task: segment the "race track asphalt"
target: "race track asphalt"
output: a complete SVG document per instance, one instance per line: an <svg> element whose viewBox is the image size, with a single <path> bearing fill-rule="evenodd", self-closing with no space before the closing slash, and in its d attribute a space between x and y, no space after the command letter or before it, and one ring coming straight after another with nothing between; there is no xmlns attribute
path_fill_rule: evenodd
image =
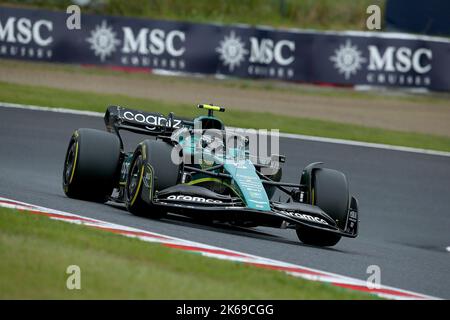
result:
<svg viewBox="0 0 450 320"><path fill-rule="evenodd" d="M367 266L378 265L381 269L381 280L383 284L444 298L450 299L450 253L445 250L450 244L450 157L431 155L285 138L281 139L280 151L288 157L284 169L285 181L298 182L302 167L311 162L322 161L329 167L343 171L349 179L351 191L360 201L360 236L354 240L345 238L334 247L325 249L303 245L297 239L295 231L266 228L245 229L219 225L200 224L184 218L175 218L158 221L132 216L123 208L65 198L61 185L62 168L67 144L72 132L81 127L104 129L103 118L69 114L6 108L0 107L0 196L14 199L112 222L213 245L367 280Z"/></svg>

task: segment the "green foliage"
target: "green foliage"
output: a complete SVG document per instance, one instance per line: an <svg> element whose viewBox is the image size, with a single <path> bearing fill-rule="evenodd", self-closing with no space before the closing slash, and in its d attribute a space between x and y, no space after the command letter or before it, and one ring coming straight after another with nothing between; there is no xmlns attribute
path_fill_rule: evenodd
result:
<svg viewBox="0 0 450 320"><path fill-rule="evenodd" d="M285 27L319 29L332 29L341 30L346 29L365 30L365 22L367 17L366 8L372 4L377 4L384 8L385 0L292 0L107 0L103 1L97 0L92 0L92 4L88 8L82 9L91 12L115 15L143 17L158 19L165 19L200 22L235 23L245 23L253 25L270 25L278 27ZM3 2L51 8L65 9L71 1L63 0L9 0Z"/></svg>

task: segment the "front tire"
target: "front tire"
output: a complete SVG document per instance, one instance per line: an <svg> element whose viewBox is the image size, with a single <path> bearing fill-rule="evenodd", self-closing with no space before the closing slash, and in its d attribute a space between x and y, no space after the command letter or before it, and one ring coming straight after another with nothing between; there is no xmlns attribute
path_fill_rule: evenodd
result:
<svg viewBox="0 0 450 320"><path fill-rule="evenodd" d="M174 164L171 157L173 147L169 143L159 140L146 140L139 144L135 151L131 162L126 185L126 205L128 210L133 214L139 216L144 216L156 219L163 217L166 213L161 207L152 204L154 191L158 191L177 184L180 177L180 165Z"/></svg>
<svg viewBox="0 0 450 320"><path fill-rule="evenodd" d="M302 243L315 246L327 247L336 245L340 240L342 236L326 231L320 230L306 226L302 225L298 225L296 229L297 236Z"/></svg>
<svg viewBox="0 0 450 320"><path fill-rule="evenodd" d="M121 151L119 138L115 135L107 132L93 129L82 128L75 131L71 138L66 154L64 165L63 178L63 190L68 197L72 198L105 202L113 190L120 164L120 155Z"/></svg>
<svg viewBox="0 0 450 320"><path fill-rule="evenodd" d="M323 168L313 170L311 196L311 204L315 205L319 207L332 218L336 221L337 225L343 230L348 212L349 200L349 192L347 179L343 173L335 170ZM299 225L296 231L300 241L306 244L321 246L334 246L340 241L341 237L340 235L330 232L309 227L303 225Z"/></svg>

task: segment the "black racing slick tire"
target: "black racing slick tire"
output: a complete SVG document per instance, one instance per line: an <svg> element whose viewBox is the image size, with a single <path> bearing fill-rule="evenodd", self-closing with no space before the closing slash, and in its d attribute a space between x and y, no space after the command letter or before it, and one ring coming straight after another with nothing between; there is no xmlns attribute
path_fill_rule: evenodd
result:
<svg viewBox="0 0 450 320"><path fill-rule="evenodd" d="M152 201L155 192L175 185L179 182L181 173L179 164L173 163L171 155L174 146L162 140L145 140L139 144L135 151L130 165L125 189L126 195L126 205L128 210L135 215L148 217L156 219L163 217L166 212L161 206L154 205Z"/></svg>
<svg viewBox="0 0 450 320"><path fill-rule="evenodd" d="M114 187L117 177L120 164L120 158L121 150L119 138L115 135L104 131L86 128L81 128L74 132L69 143L64 163L63 180L63 190L68 197L79 199L103 202L107 201Z"/></svg>
<svg viewBox="0 0 450 320"><path fill-rule="evenodd" d="M349 192L347 179L343 173L332 169L321 168L313 171L311 197L312 204L319 207L332 218L334 219L339 227L344 228L348 212L349 200ZM296 230L299 239L302 243L318 246L333 246L337 244L342 237L338 234L317 229L302 225L299 225Z"/></svg>

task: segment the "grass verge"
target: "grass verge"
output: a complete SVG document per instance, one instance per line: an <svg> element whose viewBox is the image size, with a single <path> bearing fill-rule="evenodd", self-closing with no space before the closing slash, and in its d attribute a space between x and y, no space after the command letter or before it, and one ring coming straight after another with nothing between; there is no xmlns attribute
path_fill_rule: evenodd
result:
<svg viewBox="0 0 450 320"><path fill-rule="evenodd" d="M367 91L336 87L328 87L269 79L249 79L232 77L224 79L217 79L212 76L201 77L183 76L170 76L160 75L148 72L126 72L107 67L91 66L84 66L45 62L36 62L8 59L0 59L0 69L5 68L3 72L7 72L9 68L27 69L31 74L35 71L42 72L58 72L75 74L88 76L92 75L103 76L110 76L123 79L146 80L151 79L156 80L169 86L174 83L189 85L193 80L197 83L233 88L258 90L297 94L303 96L307 95L312 97L345 98L361 100L373 100L398 102L400 103L407 102L417 104L435 104L450 107L450 94L442 92L435 92L427 94L423 94L401 91L403 90L369 90Z"/></svg>
<svg viewBox="0 0 450 320"><path fill-rule="evenodd" d="M371 295L349 291L326 284L295 278L279 272L261 269L243 264L212 259L189 253L85 227L54 220L9 209L0 208L0 299L361 299L376 298ZM78 265L81 270L81 290L67 290L66 285L67 277L66 270L69 265Z"/></svg>
<svg viewBox="0 0 450 320"><path fill-rule="evenodd" d="M444 151L450 151L450 138L440 136L409 132L403 132L320 120L277 115L266 113L239 111L234 111L219 115L228 126L261 129L278 129L283 132L360 141L429 149ZM192 117L199 114L197 109L190 105L177 104L120 95L103 94L81 91L73 91L43 87L23 85L0 82L0 101L6 102L39 105L53 107L59 107L104 112L108 105L115 104L143 110L160 112L166 114L172 111L178 116Z"/></svg>

